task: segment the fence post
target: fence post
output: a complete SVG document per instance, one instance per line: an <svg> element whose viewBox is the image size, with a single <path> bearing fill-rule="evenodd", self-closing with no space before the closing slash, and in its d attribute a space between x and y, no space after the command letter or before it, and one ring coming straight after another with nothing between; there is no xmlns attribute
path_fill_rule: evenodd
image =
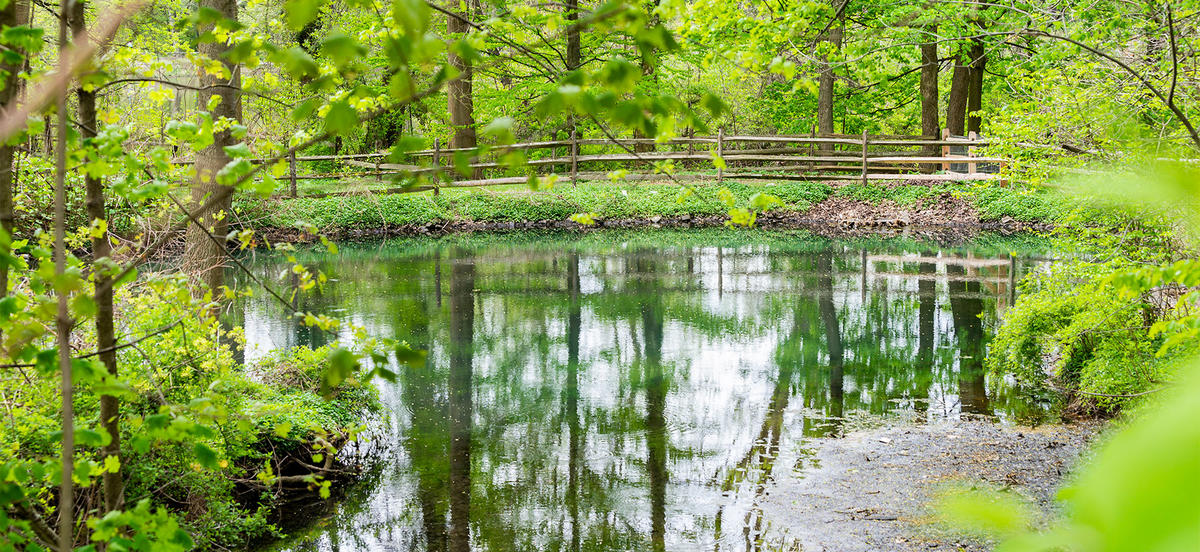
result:
<svg viewBox="0 0 1200 552"><path fill-rule="evenodd" d="M440 168L440 142L438 137L434 137L433 166L434 186L433 193L434 197L440 195L440 185L439 187L441 173Z"/></svg>
<svg viewBox="0 0 1200 552"><path fill-rule="evenodd" d="M295 150L293 149L289 151L288 162L289 166L290 192L290 198L297 198L297 186L296 163L296 159Z"/></svg>
<svg viewBox="0 0 1200 552"><path fill-rule="evenodd" d="M577 186L577 168L578 146L577 129L572 129L570 137L570 161L571 181L573 186Z"/></svg>
<svg viewBox="0 0 1200 552"><path fill-rule="evenodd" d="M374 162L375 172L375 176L377 181L382 181L382 174L380 170L381 161L382 157L376 157Z"/></svg>
<svg viewBox="0 0 1200 552"><path fill-rule="evenodd" d="M721 158L721 164L725 164L723 153L724 132L723 127L718 129L717 144L717 157ZM718 185L721 185L723 181L723 168L718 165L717 173L718 181Z"/></svg>
<svg viewBox="0 0 1200 552"><path fill-rule="evenodd" d="M967 145L967 153L969 158L973 158L976 157L975 148L973 144L977 138L977 134L975 131L971 131L968 136L971 143ZM977 170L977 164L974 162L968 162L968 173L972 175L976 174Z"/></svg>
<svg viewBox="0 0 1200 552"><path fill-rule="evenodd" d="M948 158L951 152L949 144L943 143L941 148L942 158ZM944 128L941 132L941 137L944 143L949 140L950 134L949 129ZM942 171L949 171L950 167L950 161L942 161Z"/></svg>
<svg viewBox="0 0 1200 552"><path fill-rule="evenodd" d="M862 141L861 160L862 164L861 179L863 185L866 185L868 181L868 134L866 130L863 130L862 137Z"/></svg>

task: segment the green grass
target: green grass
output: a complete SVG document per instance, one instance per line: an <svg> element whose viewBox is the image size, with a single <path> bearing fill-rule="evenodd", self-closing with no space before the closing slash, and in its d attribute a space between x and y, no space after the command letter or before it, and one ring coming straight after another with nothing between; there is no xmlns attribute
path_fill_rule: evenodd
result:
<svg viewBox="0 0 1200 552"><path fill-rule="evenodd" d="M591 182L573 186L563 182L550 189L533 191L523 184L443 190L436 197L431 191L405 194L367 194L332 197L260 200L246 198L234 203L242 219L259 228L292 228L303 222L325 229L347 230L450 221L505 222L565 220L577 213L594 213L603 219L725 215L729 208L717 199L720 187L711 182L695 184L689 192L673 184L622 185L606 182ZM890 202L912 208L928 205L947 193L974 203L983 222L1009 218L1024 222L1055 222L1080 205L1078 201L1047 189L1013 185L947 183L934 186L889 186L853 183L835 188L827 184L806 182L725 182L724 186L732 192L739 207L746 207L754 193L772 194L783 200L782 211L801 212L834 195L872 203ZM350 189L382 189L392 184L369 180L344 183L309 181L303 191L311 193Z"/></svg>
<svg viewBox="0 0 1200 552"><path fill-rule="evenodd" d="M242 218L260 227L294 227L302 221L323 228L349 229L449 221L503 222L565 220L575 213L591 212L608 219L623 219L659 216L704 216L725 214L729 209L717 199L718 186L708 184L696 185L690 195L677 185L657 184L621 186L610 183L583 183L577 186L560 183L552 189L533 191L522 185L467 189L444 189L436 196L429 192L402 194L341 196L336 197L260 200L243 199L234 203ZM728 182L725 186L733 193L739 206L746 206L754 193L771 193L784 201L783 211L803 211L829 196L833 189L825 184L800 182L747 184Z"/></svg>

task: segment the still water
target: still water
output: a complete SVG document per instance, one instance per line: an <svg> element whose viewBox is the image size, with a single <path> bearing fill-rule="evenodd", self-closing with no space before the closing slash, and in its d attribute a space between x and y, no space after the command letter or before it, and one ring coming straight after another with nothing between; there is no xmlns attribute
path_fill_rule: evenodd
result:
<svg viewBox="0 0 1200 552"><path fill-rule="evenodd" d="M298 308L340 318L429 351L427 366L402 370L397 383L379 383L386 414L372 438L372 466L363 482L308 516L281 549L298 551L401 550L742 550L764 526L756 505L776 477L804 475L813 440L901 417L931 420L980 415L1003 421L1036 414L1040 408L983 373L983 350L998 318L1014 299L1014 281L1037 266L1028 247L993 238L972 246L950 248L907 240L837 242L798 232L666 231L569 235L480 236L343 245L337 257L310 250L297 257L332 280L321 292L303 296ZM232 317L246 328L249 360L270 348L323 344L322 335L309 332L266 298L240 302ZM253 270L279 286L287 285L284 257L260 253L249 261Z"/></svg>

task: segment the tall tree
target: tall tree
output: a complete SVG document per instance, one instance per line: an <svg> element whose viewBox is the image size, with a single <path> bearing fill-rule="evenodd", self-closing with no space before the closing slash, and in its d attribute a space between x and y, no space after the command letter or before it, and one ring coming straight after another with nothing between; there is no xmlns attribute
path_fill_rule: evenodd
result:
<svg viewBox="0 0 1200 552"><path fill-rule="evenodd" d="M580 68L582 61L582 52L580 30L576 25L579 17L579 9L578 0L566 0L564 10L568 26L567 33L567 45L565 58L566 69L569 73ZM570 115L568 119L568 132L576 133L576 121L574 115Z"/></svg>
<svg viewBox="0 0 1200 552"><path fill-rule="evenodd" d="M926 42L922 43L920 47L922 65L920 75L921 117L922 123L922 135L928 138L937 138L940 132L939 125L939 100L938 87L939 65L936 38L936 26L928 26L925 31L930 39ZM936 156L938 152L937 146L927 146L924 152L926 156ZM923 172L934 172L938 166L932 163L923 165Z"/></svg>
<svg viewBox="0 0 1200 552"><path fill-rule="evenodd" d="M0 143L0 229L11 238L15 224L13 192L14 176L14 160L15 146L5 143ZM21 83L19 75L24 63L24 56L21 61L15 63L7 57L0 58L0 69L3 73L0 95L0 111L6 113L15 108ZM9 1L0 11L0 28L10 28L24 24L28 14L28 0ZM0 298L7 296L8 282L8 265L0 262ZM8 242L4 241L0 252L7 253Z"/></svg>
<svg viewBox="0 0 1200 552"><path fill-rule="evenodd" d="M969 74L967 105L968 114L967 119L966 132L981 132L981 118L979 113L982 108L982 97L984 80L988 59L983 39L977 36L970 40L968 52L969 64L970 69ZM983 6L973 5L973 12L972 20L982 34L986 26L981 13L990 6L984 4Z"/></svg>
<svg viewBox="0 0 1200 552"><path fill-rule="evenodd" d="M454 131L450 144L450 148L474 148L477 144L477 137L475 125L473 94L473 70L471 64L451 48L448 57L449 64L460 73L447 84L448 105L450 121ZM470 30L469 19L471 2L466 3L468 10L464 12L457 11L463 3L459 0L448 0L448 32L457 39Z"/></svg>
<svg viewBox="0 0 1200 552"><path fill-rule="evenodd" d="M96 315L95 313L96 343L100 359L109 374L115 378L118 374L114 320L113 293L108 273L102 268L94 272ZM118 397L112 394L102 394L99 399L101 425L111 438L101 449L102 458L119 457L121 446L120 417L120 405ZM107 224L105 205L104 181L87 172L84 177L86 210L93 229L98 230ZM78 103L78 123L85 141L95 139L98 129L95 93L85 86L79 86L75 91ZM123 482L121 470L106 470L102 480L105 512L121 510L123 501ZM86 0L74 0L69 18L70 30L77 40L87 40L87 30L85 20ZM107 259L111 253L111 246L107 232L93 231L92 236L92 252L94 260ZM104 266L94 262L93 266Z"/></svg>
<svg viewBox="0 0 1200 552"><path fill-rule="evenodd" d="M968 89L967 109L968 113L966 131L979 133L981 129L981 117L979 112L982 108L982 94L987 61L987 56L982 41L978 39L973 39L969 50L970 64L970 78Z"/></svg>
<svg viewBox="0 0 1200 552"><path fill-rule="evenodd" d="M60 288L56 293L55 337L60 376L62 433L61 456L61 473L57 506L58 516L58 542L59 552L70 552L75 543L75 488L74 484L75 436L74 376L72 367L71 336L74 323L69 307L70 293ZM61 281L67 281L66 206L67 166L66 162L67 110L66 92L65 87L54 92L57 133L55 146L54 197L54 275ZM66 18L61 16L58 20L59 71L66 71L66 60L71 50Z"/></svg>
<svg viewBox="0 0 1200 552"><path fill-rule="evenodd" d="M964 60L964 56L960 53L954 57L954 63L949 92L947 97L946 118L946 129L951 135L960 136L965 135L968 93L971 80L971 68L969 62Z"/></svg>
<svg viewBox="0 0 1200 552"><path fill-rule="evenodd" d="M833 66L829 59L829 54L821 55L821 70L818 81L817 129L819 134L832 134L834 130L834 118L833 114L835 77ZM845 6L848 0L844 0L839 4L834 0L836 10L834 20L830 22L825 38L832 46L833 51L839 50L842 44L844 29ZM822 145L821 150L831 150L833 145Z"/></svg>
<svg viewBox="0 0 1200 552"><path fill-rule="evenodd" d="M213 143L196 154L195 173L191 189L191 209L202 226L188 225L184 265L205 288L215 290L223 284L223 261L225 253L223 242L228 230L227 215L231 208L231 191L217 181L217 173L231 160L224 147L235 145L237 141L228 127L215 132ZM211 100L217 102L211 111L214 121L224 118L240 123L242 119L241 80L240 67L222 56L228 50L228 41L201 41L197 49L202 56L221 61L225 70L223 74L214 74L210 71L201 71L198 98L199 109L206 111ZM236 22L238 17L238 0L199 0L199 10L213 10L229 22ZM214 198L223 198L206 211L200 213L202 206ZM212 30L220 22L203 24L200 29L201 34ZM214 240L207 236L209 232L218 239Z"/></svg>
<svg viewBox="0 0 1200 552"><path fill-rule="evenodd" d="M565 17L569 26L566 33L567 45L565 60L567 71L573 71L579 68L581 64L582 53L580 29L576 25L579 18L579 9L578 0L565 0Z"/></svg>

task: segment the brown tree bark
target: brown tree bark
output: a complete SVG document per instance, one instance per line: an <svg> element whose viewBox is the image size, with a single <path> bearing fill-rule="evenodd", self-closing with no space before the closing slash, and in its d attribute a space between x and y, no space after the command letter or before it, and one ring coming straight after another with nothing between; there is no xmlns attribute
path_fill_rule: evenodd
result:
<svg viewBox="0 0 1200 552"><path fill-rule="evenodd" d="M206 229L223 242L228 230L228 215L231 209L231 194L224 193L225 187L216 182L216 174L231 160L222 148L235 144L236 140L227 129L216 133L213 144L198 153L194 167L196 172L191 189L191 208L195 216L206 228L189 225L186 234L184 266L203 287L214 291L223 285L225 248L223 243L216 243L206 235ZM205 110L211 97L217 97L221 100L211 112L215 120L222 117L242 121L241 82L240 67L221 58L228 47L225 43L208 42L198 45L199 53L205 57L221 60L231 76L227 79L204 72L200 76L198 99L198 108ZM214 9L227 19L236 21L238 17L238 0L199 0L199 9ZM225 198L207 212L195 212L210 198L221 194Z"/></svg>
<svg viewBox="0 0 1200 552"><path fill-rule="evenodd" d="M448 83L447 90L450 121L454 131L450 144L450 148L474 148L478 144L473 109L473 70L470 64L459 55L450 52L448 56L450 65L458 71L459 75ZM456 0L448 0L447 10L453 13L448 18L448 32L455 37L459 37L469 31L470 27L466 20L471 13L457 13L460 3Z"/></svg>
<svg viewBox="0 0 1200 552"><path fill-rule="evenodd" d="M93 278L97 289L95 299L97 311L95 319L97 348L100 352L99 358L114 379L118 374L115 346L113 291L108 284L109 276L105 271L93 272ZM101 449L101 457L119 457L121 446L119 398L111 395L100 395L100 424L110 436L112 440ZM80 87L75 90L78 102L78 121L84 141L92 139L96 136L98 128L95 93ZM106 221L104 183L98 178L87 175L85 179L85 202L89 219L93 222ZM123 505L123 474L119 471L104 473L102 480L105 512L120 510ZM76 38L86 37L87 30L85 20L86 0L76 0L69 16L71 31ZM110 237L106 234L92 239L93 267L99 266L96 261L109 257L111 253Z"/></svg>
<svg viewBox="0 0 1200 552"><path fill-rule="evenodd" d="M939 123L939 105L938 82L939 67L937 49L937 43L932 41L920 45L922 64L920 76L921 111L922 125L922 135L927 138L935 139L939 137L940 132ZM930 156L937 156L939 149L935 146L926 146L923 155ZM922 166L923 172L934 172L938 168L937 164L930 163ZM931 37L936 37L936 27L928 27L927 31Z"/></svg>
<svg viewBox="0 0 1200 552"><path fill-rule="evenodd" d="M835 80L834 69L827 56L822 56L821 63L821 70L818 79L817 129L819 134L825 135L834 133L834 90ZM844 13L839 7L836 21L832 22L826 36L826 41L833 45L835 50L839 50L842 44L844 29ZM832 151L832 144L822 144L819 148L823 151Z"/></svg>
<svg viewBox="0 0 1200 552"><path fill-rule="evenodd" d="M958 136L965 136L968 91L971 78L971 71L969 63L964 61L962 54L956 56L951 81L951 86L948 96L946 115L946 128L950 134Z"/></svg>
<svg viewBox="0 0 1200 552"><path fill-rule="evenodd" d="M0 228L11 237L15 224L13 192L14 176L14 146L0 143ZM0 64L0 71L4 71L2 87L0 91L0 110L7 112L16 105L20 81L17 76L23 65ZM27 16L28 1L10 1L0 12L0 27L10 27L22 24ZM7 296L8 278L8 266L0 266L0 298Z"/></svg>
<svg viewBox="0 0 1200 552"><path fill-rule="evenodd" d="M566 64L566 70L569 72L577 70L581 66L582 58L580 29L574 26L578 21L579 15L578 0L565 0L565 18L569 27L567 31ZM576 131L577 124L574 115L569 115L568 120L568 134Z"/></svg>
<svg viewBox="0 0 1200 552"><path fill-rule="evenodd" d="M657 84L658 80L656 72L656 59L652 58L653 54L642 53L641 58L641 71L643 79L650 78ZM633 147L635 152L646 153L655 151L656 147L654 143L635 143ZM653 11L659 4L659 0L654 0L647 6L647 10L651 12L649 25L657 25L660 21L658 15L653 15ZM649 138L639 129L634 129L633 135L635 139Z"/></svg>
<svg viewBox="0 0 1200 552"><path fill-rule="evenodd" d="M978 40L973 40L969 51L970 61L970 79L968 93L967 109L968 113L966 132L979 132L981 128L981 117L979 113L982 107L982 94L987 58L982 42Z"/></svg>
<svg viewBox="0 0 1200 552"><path fill-rule="evenodd" d="M75 542L75 487L74 482L75 440L74 384L70 344L74 321L70 314L68 292L56 292L55 334L61 386L61 471L57 507L59 552L68 552L73 550ZM54 238L53 253L56 278L64 278L67 268L66 219L67 183L66 174L68 170L66 160L67 109L66 90L55 90L55 124L57 128L54 152ZM70 41L65 16L58 19L58 52L60 63L59 70L65 70L65 60L70 50Z"/></svg>
<svg viewBox="0 0 1200 552"><path fill-rule="evenodd" d="M578 0L565 0L565 18L570 26L567 31L566 67L567 71L572 71L578 69L581 64L581 38L579 28L575 26L579 18L579 9Z"/></svg>

